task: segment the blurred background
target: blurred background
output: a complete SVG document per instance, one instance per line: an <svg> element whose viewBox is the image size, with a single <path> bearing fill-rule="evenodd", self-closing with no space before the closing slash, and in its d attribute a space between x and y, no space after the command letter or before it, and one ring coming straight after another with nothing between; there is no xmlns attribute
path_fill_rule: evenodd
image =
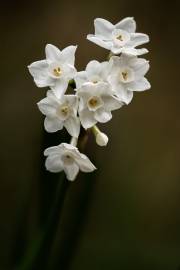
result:
<svg viewBox="0 0 180 270"><path fill-rule="evenodd" d="M134 269L143 270L180 270L180 123L179 54L180 42L179 1L147 0L122 0L60 1L33 0L29 1L1 1L0 17L1 31L1 40L0 44L1 62L0 120L1 124L0 139L1 146L0 167L0 270L29 269L97 270L101 269L124 270ZM107 51L86 40L86 34L94 32L93 19L99 16L115 23L128 16L134 16L137 23L137 30L150 35L151 42L147 46L150 52L145 56L152 65L147 77L152 85L151 90L141 93L136 93L131 104L114 113L113 121L99 127L108 134L110 141L106 148L97 147L91 135L84 151L98 167L97 171L90 175L80 174L77 180L69 186L61 218L52 239L52 247L41 254L31 268L21 267L24 255L26 259L27 249L44 228L52 208L58 184L64 176L47 173L44 168L43 149L69 139L66 133L48 134L43 131L43 117L37 108L36 103L45 96L46 90L36 88L26 66L33 62L44 58L44 48L47 43L51 43L61 48L78 44L76 59L76 67L80 70L84 69L89 60L95 59L102 61L107 57ZM56 212L56 224L59 216ZM32 250L36 248L36 240Z"/></svg>

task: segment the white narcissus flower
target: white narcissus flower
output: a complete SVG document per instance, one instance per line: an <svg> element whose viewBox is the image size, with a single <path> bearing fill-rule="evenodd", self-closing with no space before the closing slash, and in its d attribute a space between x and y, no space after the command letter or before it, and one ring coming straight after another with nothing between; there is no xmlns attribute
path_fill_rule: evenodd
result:
<svg viewBox="0 0 180 270"><path fill-rule="evenodd" d="M28 66L30 72L33 77L35 82L38 87L44 87L49 86L54 92L57 96L59 98L64 94L68 86L69 80L73 79L76 73L76 70L74 66L75 58L75 53L77 46L69 46L65 48L61 51L56 47L54 45L48 44L47 43L45 50L46 55L46 59L45 60L37 61Z"/></svg>
<svg viewBox="0 0 180 270"><path fill-rule="evenodd" d="M110 88L109 84L102 82L100 82L95 84L93 83L86 83L81 86L81 88L77 89L77 94L80 100L79 101L79 110L78 110L81 123L84 128L87 129L93 126L98 122L104 123L109 121L112 117L111 111L115 110L120 108L123 104L120 100L113 95L113 91Z"/></svg>
<svg viewBox="0 0 180 270"><path fill-rule="evenodd" d="M85 83L88 82L96 83L99 82L106 82L107 80L108 75L111 68L110 63L106 61L101 63L95 60L91 60L87 65L85 71L78 72L75 78L74 79L76 83L76 87L79 88Z"/></svg>
<svg viewBox="0 0 180 270"><path fill-rule="evenodd" d="M108 78L108 80L116 94L121 100L127 104L129 104L131 101L133 97L133 91L143 91L148 89L151 87L150 84L146 78L144 77L147 72L149 69L149 63L146 59L138 58L133 56L123 55L123 53L120 57L116 56L111 57L110 62L112 62L112 69Z"/></svg>
<svg viewBox="0 0 180 270"><path fill-rule="evenodd" d="M136 49L136 47L145 43L149 42L149 38L148 35L140 33L135 33L136 29L136 23L134 19L130 17L129 17L122 20L118 23L114 25L110 22L104 19L98 18L94 20L95 31L94 35L89 34L88 36L87 34L87 39L100 46L111 51L113 54L117 54L124 53L134 55L141 55L148 52L148 50L144 48L140 49Z"/></svg>
<svg viewBox="0 0 180 270"><path fill-rule="evenodd" d="M44 155L48 157L47 158L45 163L46 169L50 171L51 172L60 172L64 170L68 180L73 181L76 177L79 171L79 170L85 172L91 172L95 170L96 168L91 162L87 156L79 152L79 150L74 146L70 144L65 143L61 143L60 145L48 148L44 151Z"/></svg>
<svg viewBox="0 0 180 270"><path fill-rule="evenodd" d="M41 112L46 116L44 124L46 131L51 132L55 132L62 129L63 127L64 126L71 136L78 138L80 130L80 122L78 116L77 118L78 100L77 96L73 95L65 95L58 99L50 89L47 93L47 97L41 100L38 104L38 106Z"/></svg>

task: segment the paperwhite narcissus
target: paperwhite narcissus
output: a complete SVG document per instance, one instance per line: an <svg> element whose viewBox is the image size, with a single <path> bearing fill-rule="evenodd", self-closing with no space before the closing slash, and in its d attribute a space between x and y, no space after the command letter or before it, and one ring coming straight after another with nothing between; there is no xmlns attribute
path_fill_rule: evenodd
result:
<svg viewBox="0 0 180 270"><path fill-rule="evenodd" d="M79 171L79 170L83 172L91 172L95 170L96 168L92 163L87 156L79 152L79 150L74 146L70 144L65 143L61 143L60 145L48 148L44 151L44 155L47 156L46 162L45 163L46 169L50 171L51 172L60 172L64 170L65 173L68 180L73 181L76 177Z"/></svg>
<svg viewBox="0 0 180 270"><path fill-rule="evenodd" d="M140 33L135 33L136 29L136 23L134 19L130 17L129 17L122 20L118 23L114 25L110 22L104 19L98 18L94 20L95 34L93 35L91 34L87 35L87 39L100 46L111 51L113 54L117 54L124 53L134 55L141 55L148 52L148 50L144 48L138 49L135 48L138 46L144 44L150 41L148 35Z"/></svg>
<svg viewBox="0 0 180 270"><path fill-rule="evenodd" d="M113 95L113 91L110 89L109 84L103 82L100 82L96 83L87 83L83 84L81 88L77 89L77 94L80 100L79 101L79 110L78 110L81 123L84 128L87 129L93 126L98 122L104 123L109 121L112 117L111 111L115 110L120 108L123 104L120 100Z"/></svg>
<svg viewBox="0 0 180 270"><path fill-rule="evenodd" d="M77 118L78 100L77 96L73 95L65 95L60 98L62 99L58 99L50 89L47 93L47 97L43 99L37 104L41 112L46 116L44 124L46 131L51 132L55 132L62 129L63 127L64 126L71 136L74 137L78 138L80 130L80 122L78 116Z"/></svg>
<svg viewBox="0 0 180 270"><path fill-rule="evenodd" d="M54 92L59 99L65 92L68 86L69 81L74 78L75 74L76 74L76 70L74 66L75 58L75 53L77 46L69 46L65 48L61 51L56 47L54 45L48 44L47 43L45 50L46 55L46 59L45 60L37 61L28 66L30 72L33 77L35 82L38 87L44 87L49 86Z"/></svg>
<svg viewBox="0 0 180 270"><path fill-rule="evenodd" d="M46 149L43 155L47 156L45 164L47 169L51 172L60 172L64 170L68 180L73 181L80 170L86 172L91 172L96 169L86 155L80 153L77 147L80 130L81 125L85 129L90 129L94 135L96 142L99 146L106 146L109 140L107 135L96 126L96 122L105 123L111 120L112 116L112 111L121 108L124 104L128 104L132 101L134 91L143 91L150 88L150 82L144 77L149 68L149 62L144 59L136 57L149 51L144 48L135 48L150 41L148 35L136 32L136 23L133 18L129 17L114 25L110 22L104 19L98 18L94 20L95 31L95 35L87 35L87 39L104 48L110 51L108 55L108 61L100 62L93 60L88 63L84 71L77 72L74 66L75 58L75 54L77 46L69 46L61 51L56 47L50 44L46 45L45 51L47 59L35 62L28 66L30 72L34 79L34 81L38 87L48 87L52 90L47 90L47 97L41 100L38 104L39 109L45 116L44 126L47 132L54 132L62 130L64 126L72 137L70 144L65 143ZM66 90L74 93L65 95Z"/></svg>
<svg viewBox="0 0 180 270"><path fill-rule="evenodd" d="M100 82L106 82L107 80L108 75L111 68L110 64L111 63L106 61L101 63L95 60L91 60L87 65L85 70L77 73L74 79L76 83L76 88L80 88L84 83L89 82L95 83Z"/></svg>
<svg viewBox="0 0 180 270"><path fill-rule="evenodd" d="M144 77L147 72L149 69L149 63L146 59L138 58L133 56L123 55L123 53L120 57L116 56L111 57L110 62L112 62L112 69L109 75L108 80L116 94L121 100L127 104L129 104L133 97L133 91L142 91L146 90L150 88L150 84L146 78Z"/></svg>

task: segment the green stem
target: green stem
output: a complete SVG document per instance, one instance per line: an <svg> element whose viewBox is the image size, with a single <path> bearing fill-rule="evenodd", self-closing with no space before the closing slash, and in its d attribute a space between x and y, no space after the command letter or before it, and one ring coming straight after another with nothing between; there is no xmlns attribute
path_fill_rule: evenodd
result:
<svg viewBox="0 0 180 270"><path fill-rule="evenodd" d="M38 237L34 240L32 244L28 250L20 266L17 267L16 270L26 270L45 269L46 263L46 259L48 258L54 237L58 226L62 211L65 199L66 194L68 189L69 183L65 177L59 183L57 190L56 196L53 205L52 210L49 216L48 221L46 225L43 230L39 233Z"/></svg>

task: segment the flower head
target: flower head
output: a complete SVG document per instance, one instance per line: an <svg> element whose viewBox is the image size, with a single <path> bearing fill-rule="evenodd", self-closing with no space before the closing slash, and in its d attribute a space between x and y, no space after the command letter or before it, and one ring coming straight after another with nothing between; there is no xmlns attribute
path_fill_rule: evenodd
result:
<svg viewBox="0 0 180 270"><path fill-rule="evenodd" d="M79 115L82 126L86 129L91 127L93 126L98 122L104 123L109 121L112 117L111 111L115 110L120 108L123 104L119 99L115 97L113 92L109 86L109 84L102 82L100 82L95 84L93 83L86 83L82 85L82 87L77 90L77 94L80 100L79 103Z"/></svg>
<svg viewBox="0 0 180 270"><path fill-rule="evenodd" d="M110 63L106 61L101 63L95 60L91 60L87 65L85 71L78 72L75 78L74 79L76 83L76 87L79 88L85 83L88 82L94 83L95 84L99 82L106 82L107 80L108 74L111 68Z"/></svg>
<svg viewBox="0 0 180 270"><path fill-rule="evenodd" d="M80 170L84 172L91 172L95 170L96 169L87 156L79 152L79 150L74 146L70 144L65 143L61 143L60 145L48 148L44 151L44 155L47 156L46 163L45 162L46 169L50 171L51 172L60 172L64 170L68 180L73 181L76 177L79 171Z"/></svg>
<svg viewBox="0 0 180 270"><path fill-rule="evenodd" d="M149 39L148 35L140 33L135 33L136 27L136 23L133 18L128 17L122 20L118 23L114 25L110 22L104 19L98 18L94 20L95 31L95 35L90 35L92 34L87 35L87 39L100 46L111 51L113 54L128 53L126 54L137 55L141 55L148 52L147 49L136 49L136 47L143 44L148 42L150 40Z"/></svg>
<svg viewBox="0 0 180 270"><path fill-rule="evenodd" d="M30 72L33 77L35 82L38 87L44 87L49 86L54 92L57 96L59 98L64 94L67 88L69 80L70 80L75 77L76 71L76 70L74 66L75 57L75 53L77 46L71 46L67 47L61 51L56 47L54 45L48 44L47 43L45 50L46 55L46 59L44 60L39 61L35 62L28 66Z"/></svg>
<svg viewBox="0 0 180 270"><path fill-rule="evenodd" d="M77 96L73 95L65 95L58 99L55 95L50 89L47 93L47 97L41 100L38 104L38 106L41 112L46 116L44 124L46 131L51 132L55 132L62 129L63 127L64 126L71 136L78 138L80 130L80 122L78 116L77 118L78 100Z"/></svg>
<svg viewBox="0 0 180 270"><path fill-rule="evenodd" d="M123 55L123 53L120 57L116 56L111 57L110 62L112 62L112 69L108 78L108 80L116 94L121 100L127 104L129 104L133 97L133 91L142 91L146 90L150 88L150 84L146 78L144 77L147 72L149 68L149 63L147 60L133 56Z"/></svg>

